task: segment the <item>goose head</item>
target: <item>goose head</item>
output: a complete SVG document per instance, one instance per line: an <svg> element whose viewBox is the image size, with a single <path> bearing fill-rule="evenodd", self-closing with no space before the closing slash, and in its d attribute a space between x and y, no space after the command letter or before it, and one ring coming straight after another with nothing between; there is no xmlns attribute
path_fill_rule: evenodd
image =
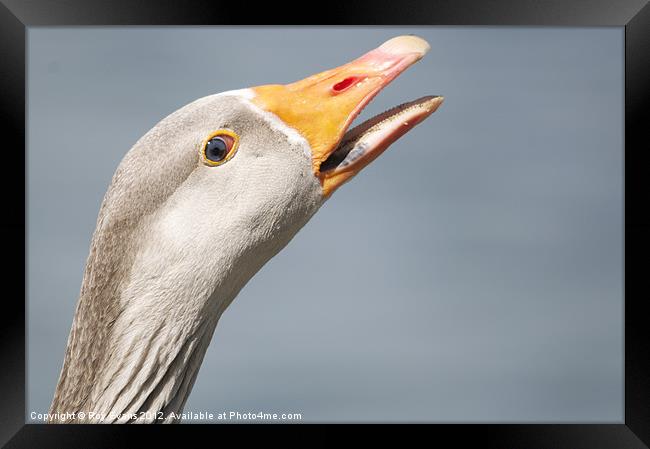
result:
<svg viewBox="0 0 650 449"><path fill-rule="evenodd" d="M270 258L280 251L333 193L370 163L392 143L440 107L443 97L429 96L400 105L353 128L351 124L366 104L397 76L424 56L430 46L415 36L399 36L347 64L287 85L268 85L211 95L190 103L163 119L139 140L121 161L101 206L64 363L51 412L85 411L89 421L118 422L176 420L174 414L183 408L220 315L244 285ZM143 411L155 413L149 417L137 415Z"/></svg>

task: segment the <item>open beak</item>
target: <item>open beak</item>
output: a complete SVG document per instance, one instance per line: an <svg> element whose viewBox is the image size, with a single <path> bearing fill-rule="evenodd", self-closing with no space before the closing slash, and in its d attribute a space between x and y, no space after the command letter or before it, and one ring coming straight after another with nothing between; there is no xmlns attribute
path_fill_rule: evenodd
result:
<svg viewBox="0 0 650 449"><path fill-rule="evenodd" d="M380 154L392 143L436 110L444 99L439 96L429 96L397 106L349 130L352 122L373 97L401 73L424 56L430 47L427 42L417 36L400 36L392 39L348 64L309 77L288 85L267 85L254 88L256 96L253 100L258 106L273 113L304 136L311 146L313 171L320 181L324 196L328 196L341 185L360 171Z"/></svg>

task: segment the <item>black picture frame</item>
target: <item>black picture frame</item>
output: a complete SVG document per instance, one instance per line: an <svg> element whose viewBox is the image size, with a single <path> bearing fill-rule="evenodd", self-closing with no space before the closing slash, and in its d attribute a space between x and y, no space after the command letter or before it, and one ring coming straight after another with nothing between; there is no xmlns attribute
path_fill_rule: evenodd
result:
<svg viewBox="0 0 650 449"><path fill-rule="evenodd" d="M230 2L199 0L144 0L128 2L101 0L0 0L0 109L5 130L3 158L0 230L3 237L5 266L2 270L5 288L2 317L3 338L0 353L0 443L12 448L75 447L130 447L137 437L145 437L150 444L159 439L168 445L185 444L189 441L211 441L212 435L235 431L241 432L269 426L222 426L194 425L166 427L155 431L140 426L60 425L25 424L25 230L26 220L25 211L26 47L26 30L31 26L135 25L257 25L273 23L287 25L405 25L616 26L625 28L625 395L625 422L600 424L547 424L435 425L417 426L427 443L452 440L455 447L541 448L638 449L650 444L650 349L646 317L643 313L646 262L644 257L650 248L650 221L647 210L649 202L644 174L648 169L648 143L644 141L648 120L650 88L650 7L645 0L573 0L505 0L471 1L463 0L390 2L362 1L315 3L308 7L282 5L275 2ZM304 433L313 425L280 426L285 431ZM341 442L319 430L319 441ZM385 431L373 426L371 434L383 436Z"/></svg>

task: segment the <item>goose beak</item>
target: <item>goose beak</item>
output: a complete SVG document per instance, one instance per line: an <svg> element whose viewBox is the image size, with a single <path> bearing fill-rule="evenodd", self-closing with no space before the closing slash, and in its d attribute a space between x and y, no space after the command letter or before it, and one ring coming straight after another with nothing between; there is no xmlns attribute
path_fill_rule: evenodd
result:
<svg viewBox="0 0 650 449"><path fill-rule="evenodd" d="M313 172L322 185L323 194L326 198L341 185L356 174L378 156L392 143L437 109L444 99L439 96L429 96L401 105L375 117L350 130L350 125L366 105L386 86L401 73L423 57L430 48L429 43L418 37L409 35L396 37L349 63L287 85L269 85L253 88L256 95L252 101L262 108L274 114L305 137L311 147Z"/></svg>

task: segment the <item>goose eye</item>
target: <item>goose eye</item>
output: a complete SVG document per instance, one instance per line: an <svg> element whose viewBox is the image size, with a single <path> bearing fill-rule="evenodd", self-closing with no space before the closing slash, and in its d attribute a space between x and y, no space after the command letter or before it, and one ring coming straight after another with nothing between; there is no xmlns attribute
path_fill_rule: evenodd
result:
<svg viewBox="0 0 650 449"><path fill-rule="evenodd" d="M223 164L233 157L237 147L238 141L238 135L229 130L219 130L219 131L212 133L204 142L202 150L203 161L208 165L214 166Z"/></svg>

